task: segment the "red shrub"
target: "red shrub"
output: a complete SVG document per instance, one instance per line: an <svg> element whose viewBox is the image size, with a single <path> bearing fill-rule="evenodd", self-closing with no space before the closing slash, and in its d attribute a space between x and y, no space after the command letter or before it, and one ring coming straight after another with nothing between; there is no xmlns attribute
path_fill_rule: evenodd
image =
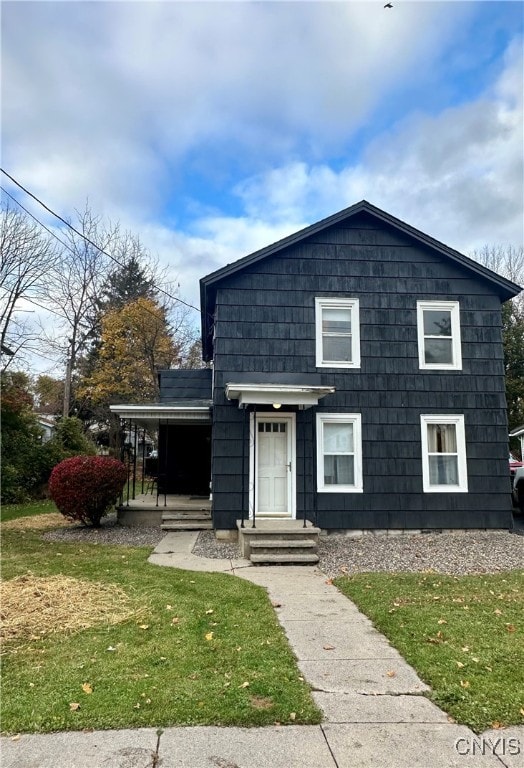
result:
<svg viewBox="0 0 524 768"><path fill-rule="evenodd" d="M49 492L58 509L65 517L98 527L103 516L107 514L116 501L125 484L127 473L123 463L110 457L81 455L66 459L54 467L49 480Z"/></svg>

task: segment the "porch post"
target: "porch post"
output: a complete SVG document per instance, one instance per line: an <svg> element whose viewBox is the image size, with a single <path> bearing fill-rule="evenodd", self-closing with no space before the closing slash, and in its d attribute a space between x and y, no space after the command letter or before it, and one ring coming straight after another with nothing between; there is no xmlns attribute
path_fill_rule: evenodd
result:
<svg viewBox="0 0 524 768"><path fill-rule="evenodd" d="M142 461L141 484L141 493L144 494L144 479L145 467L146 437L146 429L144 426L142 436Z"/></svg>
<svg viewBox="0 0 524 768"><path fill-rule="evenodd" d="M133 450L133 472L132 495L132 499L135 500L136 492L136 480L137 458L138 436L138 426L135 421L134 429Z"/></svg>
<svg viewBox="0 0 524 768"><path fill-rule="evenodd" d="M304 418L304 422L302 427L303 439L303 480L302 484L303 490L303 527L306 528L306 462L306 433L307 415L305 410L301 412L303 412Z"/></svg>
<svg viewBox="0 0 524 768"><path fill-rule="evenodd" d="M315 426L316 422L314 409L311 409L311 424L312 446L312 465L313 469L312 476L312 488L313 510L314 523L315 527L318 527L318 518L317 501L318 497L316 477L317 469L316 433L316 429Z"/></svg>
<svg viewBox="0 0 524 768"><path fill-rule="evenodd" d="M257 426L256 413L256 403L253 407L254 420L253 418L254 428L253 451L254 459L253 492L253 508L252 527L255 528L256 526L256 500L257 478Z"/></svg>
<svg viewBox="0 0 524 768"><path fill-rule="evenodd" d="M242 506L241 517L241 528L245 527L244 523L245 515L245 466L246 444L246 431L247 409L244 404L243 411L242 438L242 498L241 502ZM249 450L249 444L248 446L248 452Z"/></svg>

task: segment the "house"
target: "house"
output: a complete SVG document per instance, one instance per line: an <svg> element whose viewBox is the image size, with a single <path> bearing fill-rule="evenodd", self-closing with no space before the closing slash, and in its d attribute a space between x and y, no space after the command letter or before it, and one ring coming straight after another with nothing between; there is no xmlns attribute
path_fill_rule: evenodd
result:
<svg viewBox="0 0 524 768"><path fill-rule="evenodd" d="M203 358L213 369L160 372L160 403L144 406L112 406L121 417L146 423L156 419L159 426L159 460L166 492L200 496L212 491L211 520L216 531L236 530L237 521L305 519L326 530L508 528L511 520L507 429L500 305L520 292L520 287L369 203L363 201L200 279Z"/></svg>

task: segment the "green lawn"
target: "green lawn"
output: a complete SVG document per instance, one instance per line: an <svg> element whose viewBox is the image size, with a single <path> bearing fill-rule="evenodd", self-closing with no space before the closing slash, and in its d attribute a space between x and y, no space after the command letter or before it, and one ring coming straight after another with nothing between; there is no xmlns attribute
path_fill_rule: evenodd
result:
<svg viewBox="0 0 524 768"><path fill-rule="evenodd" d="M42 541L41 531L31 528L15 530L10 522L2 532L3 582L31 572L35 577L71 576L84 590L83 600L67 603L70 617L85 615L99 585L112 585L124 601L128 617L114 625L105 620L72 634L60 632L40 638L35 635L4 642L3 661L2 730L6 733L187 724L256 725L279 723L316 723L321 720L264 590L240 579L222 574L201 574L147 564L149 549ZM56 511L49 502L4 509L5 519ZM33 601L44 625L48 620L41 594L36 588Z"/></svg>
<svg viewBox="0 0 524 768"><path fill-rule="evenodd" d="M435 573L413 574L396 574L370 573L340 578L335 581L338 588L355 602L416 670L421 678L434 689L430 698L455 719L479 732L492 726L522 724L524 720L524 573L519 570L497 574L461 577L443 576Z"/></svg>

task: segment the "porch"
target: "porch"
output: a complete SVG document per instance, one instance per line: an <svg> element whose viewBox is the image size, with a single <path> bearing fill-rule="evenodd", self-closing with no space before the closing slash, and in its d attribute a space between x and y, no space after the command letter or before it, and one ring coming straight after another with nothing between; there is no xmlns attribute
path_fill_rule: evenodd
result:
<svg viewBox="0 0 524 768"><path fill-rule="evenodd" d="M155 487L150 492L139 493L133 498L121 501L117 508L117 517L119 524L126 526L157 526L165 530L198 530L211 528L211 500L207 497L173 494L158 494Z"/></svg>

